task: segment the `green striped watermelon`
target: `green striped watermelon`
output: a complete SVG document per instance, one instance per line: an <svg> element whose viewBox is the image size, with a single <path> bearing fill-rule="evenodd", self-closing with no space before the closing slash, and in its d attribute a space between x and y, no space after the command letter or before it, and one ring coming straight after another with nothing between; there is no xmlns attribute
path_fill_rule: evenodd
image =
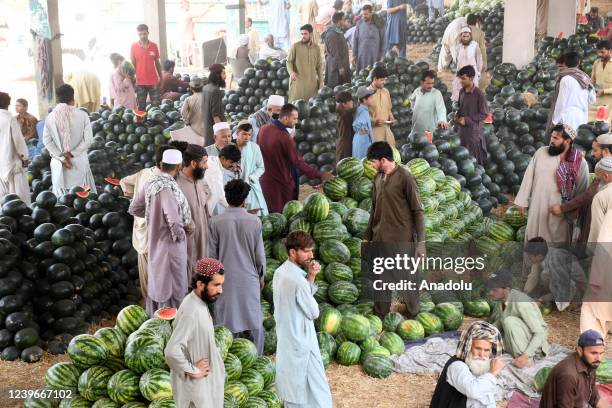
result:
<svg viewBox="0 0 612 408"><path fill-rule="evenodd" d="M107 384L107 392L110 399L115 402L120 404L124 404L131 401L136 400L140 397L140 391L139 386L140 376L131 370L122 370L112 375Z"/></svg>
<svg viewBox="0 0 612 408"><path fill-rule="evenodd" d="M375 336L371 336L369 337L368 337L360 343L361 351L362 349L362 354L366 353L372 350L377 347L381 347L379 342Z"/></svg>
<svg viewBox="0 0 612 408"><path fill-rule="evenodd" d="M244 369L240 379L240 382L244 384L247 388L249 395L253 396L256 395L264 389L265 380L262 375L258 371L253 368L249 368L245 370Z"/></svg>
<svg viewBox="0 0 612 408"><path fill-rule="evenodd" d="M244 408L267 408L267 404L266 401L261 398L257 396L250 396L244 406Z"/></svg>
<svg viewBox="0 0 612 408"><path fill-rule="evenodd" d="M465 314L475 317L485 317L489 316L491 310L490 309L489 305L486 300L482 299L475 299L469 300L463 302Z"/></svg>
<svg viewBox="0 0 612 408"><path fill-rule="evenodd" d="M264 380L264 387L274 383L275 379L276 369L274 361L270 357L264 356L259 356L256 361L250 368L259 372L262 376Z"/></svg>
<svg viewBox="0 0 612 408"><path fill-rule="evenodd" d="M348 157L339 161L336 166L336 171L339 177L346 180L351 180L360 177L364 172L364 166L362 162L358 158L352 157Z"/></svg>
<svg viewBox="0 0 612 408"><path fill-rule="evenodd" d="M424 197L431 196L435 192L436 188L436 184L434 180L428 177L425 176L417 178L416 182L419 192L420 196Z"/></svg>
<svg viewBox="0 0 612 408"><path fill-rule="evenodd" d="M383 318L383 330L386 332L395 332L397 328L404 320L403 316L397 312L390 312Z"/></svg>
<svg viewBox="0 0 612 408"><path fill-rule="evenodd" d="M361 276L362 272L361 265L361 258L359 257L353 257L349 260L348 264L351 269L353 273L354 278L353 280L354 282L358 281Z"/></svg>
<svg viewBox="0 0 612 408"><path fill-rule="evenodd" d="M174 400L170 397L162 397L164 398L157 399L151 402L151 403L148 408L176 408L176 405Z"/></svg>
<svg viewBox="0 0 612 408"><path fill-rule="evenodd" d="M330 180L324 181L323 186L323 190L325 194L330 200L337 201L348 195L348 184L346 180L340 177L335 178Z"/></svg>
<svg viewBox="0 0 612 408"><path fill-rule="evenodd" d="M265 332L264 337L264 354L269 355L276 353L277 338L276 334L276 330L270 330Z"/></svg>
<svg viewBox="0 0 612 408"><path fill-rule="evenodd" d="M292 220L291 219L302 211L303 207L302 203L298 200L291 200L286 203L283 208L282 213L285 217L288 220Z"/></svg>
<svg viewBox="0 0 612 408"><path fill-rule="evenodd" d="M434 307L434 314L440 318L443 324L445 329L450 331L457 330L461 325L463 321L463 315L461 310L460 310L454 305L450 303L440 303Z"/></svg>
<svg viewBox="0 0 612 408"><path fill-rule="evenodd" d="M416 320L423 326L426 336L430 336L441 332L445 329L442 321L439 317L432 313L425 312L421 312L416 316Z"/></svg>
<svg viewBox="0 0 612 408"><path fill-rule="evenodd" d="M371 180L365 177L360 177L351 181L349 185L349 191L350 197L358 202L363 200L372 196L372 191L373 185Z"/></svg>
<svg viewBox="0 0 612 408"><path fill-rule="evenodd" d="M503 217L503 221L515 229L519 228L526 225L527 221L527 217L521 213L517 206L511 206L506 209Z"/></svg>
<svg viewBox="0 0 612 408"><path fill-rule="evenodd" d="M264 216L261 220L262 224L262 235L264 240L268 240L274 237L273 236L274 231L272 222L268 217Z"/></svg>
<svg viewBox="0 0 612 408"><path fill-rule="evenodd" d="M362 238L368 225L370 214L366 211L362 209L358 208L354 208L348 210L343 220L346 225L349 232L353 235L357 237Z"/></svg>
<svg viewBox="0 0 612 408"><path fill-rule="evenodd" d="M49 389L34 390L39 392L39 397L36 397L34 393L29 397L25 399L23 404L23 408L57 408L59 405L61 400L58 398L54 398L53 394L49 392ZM83 399L83 401L89 402L87 401Z"/></svg>
<svg viewBox="0 0 612 408"><path fill-rule="evenodd" d="M498 254L500 249L499 245L500 245L497 241L492 238L488 236L483 236L475 241L476 248L481 254L490 256L494 256Z"/></svg>
<svg viewBox="0 0 612 408"><path fill-rule="evenodd" d="M327 294L330 300L334 303L338 305L343 304L349 304L353 303L358 300L359 296L359 291L356 286L352 283L343 281L339 281L330 285L328 289Z"/></svg>
<svg viewBox="0 0 612 408"><path fill-rule="evenodd" d="M137 305L131 305L122 309L117 316L116 321L116 326L123 334L127 336L138 329L148 318L146 311L141 307Z"/></svg>
<svg viewBox="0 0 612 408"><path fill-rule="evenodd" d="M358 313L356 311L356 306L352 304L341 304L336 307L338 311L342 314L343 317Z"/></svg>
<svg viewBox="0 0 612 408"><path fill-rule="evenodd" d="M397 334L393 332L383 332L380 338L380 345L386 348L392 354L396 354L398 355L403 353L405 348L404 342L401 337Z"/></svg>
<svg viewBox="0 0 612 408"><path fill-rule="evenodd" d="M510 241L514 240L514 231L512 227L503 221L495 221L490 227L488 232L488 236L498 242Z"/></svg>
<svg viewBox="0 0 612 408"><path fill-rule="evenodd" d="M224 361L225 369L227 376L227 380L235 380L239 379L242 373L242 365L239 358L232 353L228 353Z"/></svg>
<svg viewBox="0 0 612 408"><path fill-rule="evenodd" d="M107 359L102 365L112 370L114 373L123 370L127 368L125 365L125 361L124 361L123 357L114 357L112 356L108 358Z"/></svg>
<svg viewBox="0 0 612 408"><path fill-rule="evenodd" d="M342 240L346 238L349 235L346 227L340 222L329 220L325 220L318 223L314 226L312 235L314 240L317 242L319 242L331 239Z"/></svg>
<svg viewBox="0 0 612 408"><path fill-rule="evenodd" d="M320 352L321 360L325 370L328 368L331 363L332 358L330 356L327 351L328 350L320 350Z"/></svg>
<svg viewBox="0 0 612 408"><path fill-rule="evenodd" d="M362 158L362 162L364 169L363 176L364 176L369 179L372 180L376 177L377 173L372 164L367 158Z"/></svg>
<svg viewBox="0 0 612 408"><path fill-rule="evenodd" d="M337 347L337 344L334 338L331 334L324 332L317 332L317 338L320 350L325 350L332 359L335 355Z"/></svg>
<svg viewBox="0 0 612 408"><path fill-rule="evenodd" d="M123 406L122 405L115 402L108 398L103 398L98 400L90 407L95 408L120 408Z"/></svg>
<svg viewBox="0 0 612 408"><path fill-rule="evenodd" d="M349 266L336 262L332 262L325 267L325 278L329 283L333 283L339 281L346 281L351 282L353 279L353 275L352 271Z"/></svg>
<svg viewBox="0 0 612 408"><path fill-rule="evenodd" d="M393 368L393 361L389 357L377 354L369 354L365 360L363 366L364 370L369 376L377 378L386 378L392 374Z"/></svg>
<svg viewBox="0 0 612 408"><path fill-rule="evenodd" d="M280 267L281 263L281 262L276 260L276 259L271 258L267 258L266 261L266 269L264 273L264 280L266 283L272 281L273 276L275 271Z"/></svg>
<svg viewBox="0 0 612 408"><path fill-rule="evenodd" d="M407 340L409 341L421 339L425 336L425 331L423 325L419 321L408 319L410 320L405 320L397 326L396 332L403 340Z"/></svg>
<svg viewBox="0 0 612 408"><path fill-rule="evenodd" d="M125 351L125 363L128 368L139 374L142 374L151 369L156 368L164 368L165 366L164 344L159 338L147 337L135 337L132 341L128 341Z"/></svg>
<svg viewBox="0 0 612 408"><path fill-rule="evenodd" d="M360 347L356 344L350 341L346 341L341 344L338 349L336 355L337 360L340 364L348 366L358 364L360 359L361 353Z"/></svg>
<svg viewBox="0 0 612 408"><path fill-rule="evenodd" d="M77 390L78 382L81 372L79 368L73 364L68 362L60 362L50 367L45 374L45 381L48 388L57 390L68 389Z"/></svg>
<svg viewBox="0 0 612 408"><path fill-rule="evenodd" d="M361 255L361 244L362 240L359 238L355 237L351 237L344 240L343 239L343 243L348 247L351 257L352 258L359 258Z"/></svg>
<svg viewBox="0 0 612 408"><path fill-rule="evenodd" d="M86 399L92 402L104 397L108 397L107 389L107 385L113 373L110 369L100 366L93 366L84 371L79 378L78 389L79 394Z"/></svg>
<svg viewBox="0 0 612 408"><path fill-rule="evenodd" d="M321 193L312 193L305 199L303 209L303 213L305 217L308 221L316 223L324 220L328 217L329 211L329 202L325 195Z"/></svg>
<svg viewBox="0 0 612 408"><path fill-rule="evenodd" d="M255 346L250 340L242 338L238 338L233 340L233 342L229 350L229 352L237 356L240 360L242 364L243 374L246 369L250 368L257 359L258 354Z"/></svg>
<svg viewBox="0 0 612 408"><path fill-rule="evenodd" d="M323 332L328 333L333 336L337 334L341 327L342 317L341 313L336 308L330 307L321 312L318 321L318 325L319 331Z"/></svg>
<svg viewBox="0 0 612 408"><path fill-rule="evenodd" d="M360 201L358 207L358 208L370 213L372 209L373 202L372 198L367 198L365 199Z"/></svg>
<svg viewBox="0 0 612 408"><path fill-rule="evenodd" d="M515 238L517 242L523 242L525 241L526 227L527 226L522 226L517 230Z"/></svg>
<svg viewBox="0 0 612 408"><path fill-rule="evenodd" d="M104 344L109 356L117 357L121 357L123 356L126 339L126 337L120 330L112 328L106 327L107 328L102 328L95 332L94 336L100 339Z"/></svg>
<svg viewBox="0 0 612 408"><path fill-rule="evenodd" d="M344 215L348 210L348 208L343 204L339 202L334 202L330 203L330 212L334 212L343 217Z"/></svg>
<svg viewBox="0 0 612 408"><path fill-rule="evenodd" d="M355 314L343 317L341 324L341 329L343 333L349 340L354 341L361 341L367 338L370 334L371 327L369 320L365 317L361 315Z"/></svg>
<svg viewBox="0 0 612 408"><path fill-rule="evenodd" d="M59 405L59 408L88 408L92 407L92 402L86 399L80 395L73 395L72 398L66 398L62 399Z"/></svg>
<svg viewBox="0 0 612 408"><path fill-rule="evenodd" d="M276 237L277 236L282 236L286 235L286 229L287 221L286 217L282 214L278 213L271 213L266 216L271 221L273 230L272 235Z"/></svg>
<svg viewBox="0 0 612 408"><path fill-rule="evenodd" d="M328 291L329 285L327 282L323 280L324 281L317 281L317 290L314 295L315 300L319 303L324 302L328 300Z"/></svg>
<svg viewBox="0 0 612 408"><path fill-rule="evenodd" d="M433 312L435 308L435 304L433 302L429 301L420 301L419 304L420 305L419 310L421 312Z"/></svg>
<svg viewBox="0 0 612 408"><path fill-rule="evenodd" d="M601 384L612 384L612 359L602 359L600 364L596 371L596 377L597 381Z"/></svg>
<svg viewBox="0 0 612 408"><path fill-rule="evenodd" d="M348 209L346 210L353 208L357 208L359 204L360 203L356 200L350 197L346 197L340 200L340 202Z"/></svg>
<svg viewBox="0 0 612 408"><path fill-rule="evenodd" d="M311 223L306 220L305 218L301 217L297 217L291 222L289 227L289 231L295 231L299 230L304 231L309 233L312 231L312 227Z"/></svg>
<svg viewBox="0 0 612 408"><path fill-rule="evenodd" d="M366 317L374 313L373 310L373 306L374 306L372 301L363 301L365 302L361 302L355 306L356 310L357 313L366 316Z"/></svg>
<svg viewBox="0 0 612 408"><path fill-rule="evenodd" d="M280 239L276 241L275 241L272 247L272 254L275 259L282 263L286 261L288 258L288 254L285 243L287 241L284 239Z"/></svg>
<svg viewBox="0 0 612 408"><path fill-rule="evenodd" d="M143 397L150 401L166 397L172 397L172 391L170 373L164 369L155 368L145 372L140 378L138 386Z"/></svg>
<svg viewBox="0 0 612 408"><path fill-rule="evenodd" d="M262 399L266 402L268 408L281 408L282 406L282 402L278 396L273 392L264 390L258 394L258 397Z"/></svg>
<svg viewBox="0 0 612 408"><path fill-rule="evenodd" d="M320 243L318 250L319 255L322 261L326 264L333 262L337 262L345 264L351 259L351 255L349 250L344 243L338 240L334 239L329 239L331 240L326 240Z"/></svg>
<svg viewBox="0 0 612 408"><path fill-rule="evenodd" d="M544 367L540 369L539 369L534 378L534 387L538 392L542 392L542 391L550 373L553 369L550 367Z"/></svg>
<svg viewBox="0 0 612 408"><path fill-rule="evenodd" d="M223 326L216 326L214 330L215 330L215 340L218 347L220 343L223 343L227 351L231 347L233 340L233 335L229 329Z"/></svg>
<svg viewBox="0 0 612 408"><path fill-rule="evenodd" d="M368 319L370 326L370 334L375 336L380 334L383 330L383 325L382 321L377 315L371 314L372 315L364 316Z"/></svg>
<svg viewBox="0 0 612 408"><path fill-rule="evenodd" d="M72 338L67 348L67 352L72 362L77 365L83 367L88 367L100 364L106 360L108 356L104 342L93 335L86 334L82 334Z"/></svg>
<svg viewBox="0 0 612 408"><path fill-rule="evenodd" d="M406 164L411 174L415 177L419 177L423 175L427 172L430 167L429 163L425 159L421 158L416 158L411 160Z"/></svg>
<svg viewBox="0 0 612 408"><path fill-rule="evenodd" d="M361 363L363 364L368 356L372 354L375 354L389 357L392 355L391 354L388 349L384 347L379 345L366 352L362 352L360 359Z"/></svg>

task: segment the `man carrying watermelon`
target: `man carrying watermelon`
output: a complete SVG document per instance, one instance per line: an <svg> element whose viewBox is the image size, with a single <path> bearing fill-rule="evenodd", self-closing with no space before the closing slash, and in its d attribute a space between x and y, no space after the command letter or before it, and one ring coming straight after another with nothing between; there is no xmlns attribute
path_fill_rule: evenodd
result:
<svg viewBox="0 0 612 408"><path fill-rule="evenodd" d="M220 297L225 277L223 264L216 259L206 258L197 261L191 284L192 291L185 298L178 309L174 322L172 335L165 348L165 356L166 362L170 368L173 397L177 407L210 408L222 408L224 399L225 366L215 341L215 333L212 319L208 306L212 304Z"/></svg>
<svg viewBox="0 0 612 408"><path fill-rule="evenodd" d="M315 279L320 270L320 266L313 258L314 241L308 233L298 230L290 233L286 239L286 247L289 258L275 271L272 284L275 309L274 316L276 323L277 346L276 353L276 388L278 396L283 399L285 408L332 408L331 392L327 380L318 344L317 336L313 321L319 317L319 307L313 295L317 290Z"/></svg>
<svg viewBox="0 0 612 408"><path fill-rule="evenodd" d="M446 364L439 378L430 404L430 408L446 408L479 407L496 408L495 392L497 384L497 378L505 366L500 357L503 350L503 344L500 333L496 327L484 321L476 321L462 332L457 348L456 355L451 357Z"/></svg>

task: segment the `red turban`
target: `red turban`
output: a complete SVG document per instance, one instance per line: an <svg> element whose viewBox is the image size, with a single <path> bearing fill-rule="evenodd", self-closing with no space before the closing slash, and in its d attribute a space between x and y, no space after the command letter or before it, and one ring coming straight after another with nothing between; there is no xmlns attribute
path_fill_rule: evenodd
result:
<svg viewBox="0 0 612 408"><path fill-rule="evenodd" d="M196 268L196 272L197 274L210 277L217 273L224 268L223 264L219 261L215 259L211 258L204 258L197 261Z"/></svg>

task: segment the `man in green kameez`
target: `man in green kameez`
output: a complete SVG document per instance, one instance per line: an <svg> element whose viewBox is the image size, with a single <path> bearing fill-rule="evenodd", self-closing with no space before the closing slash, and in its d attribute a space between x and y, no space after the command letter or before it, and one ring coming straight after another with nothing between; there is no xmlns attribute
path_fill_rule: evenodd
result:
<svg viewBox="0 0 612 408"><path fill-rule="evenodd" d="M287 60L287 67L290 77L288 100L290 102L300 99L307 101L318 93L318 89L323 85L323 65L320 47L312 41L313 28L310 24L306 24L300 28L301 41L297 42L291 47Z"/></svg>
<svg viewBox="0 0 612 408"><path fill-rule="evenodd" d="M502 334L506 351L514 357L512 364L519 368L527 367L533 365L533 357L548 354L549 348L547 341L547 325L544 320L538 306L529 296L512 288L512 276L510 271L502 270L492 275L487 283L490 297L496 301L491 314L489 321L499 329Z"/></svg>

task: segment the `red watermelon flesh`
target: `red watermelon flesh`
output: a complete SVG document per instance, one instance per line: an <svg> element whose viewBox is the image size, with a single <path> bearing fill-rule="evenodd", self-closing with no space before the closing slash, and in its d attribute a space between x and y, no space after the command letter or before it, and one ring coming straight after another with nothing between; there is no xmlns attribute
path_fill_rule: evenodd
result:
<svg viewBox="0 0 612 408"><path fill-rule="evenodd" d="M120 181L119 179L111 178L105 178L104 180L105 182L115 186L119 186L120 185Z"/></svg>
<svg viewBox="0 0 612 408"><path fill-rule="evenodd" d="M158 310L154 313L154 317L159 318L165 320L172 320L176 317L177 309L175 308L162 308Z"/></svg>

